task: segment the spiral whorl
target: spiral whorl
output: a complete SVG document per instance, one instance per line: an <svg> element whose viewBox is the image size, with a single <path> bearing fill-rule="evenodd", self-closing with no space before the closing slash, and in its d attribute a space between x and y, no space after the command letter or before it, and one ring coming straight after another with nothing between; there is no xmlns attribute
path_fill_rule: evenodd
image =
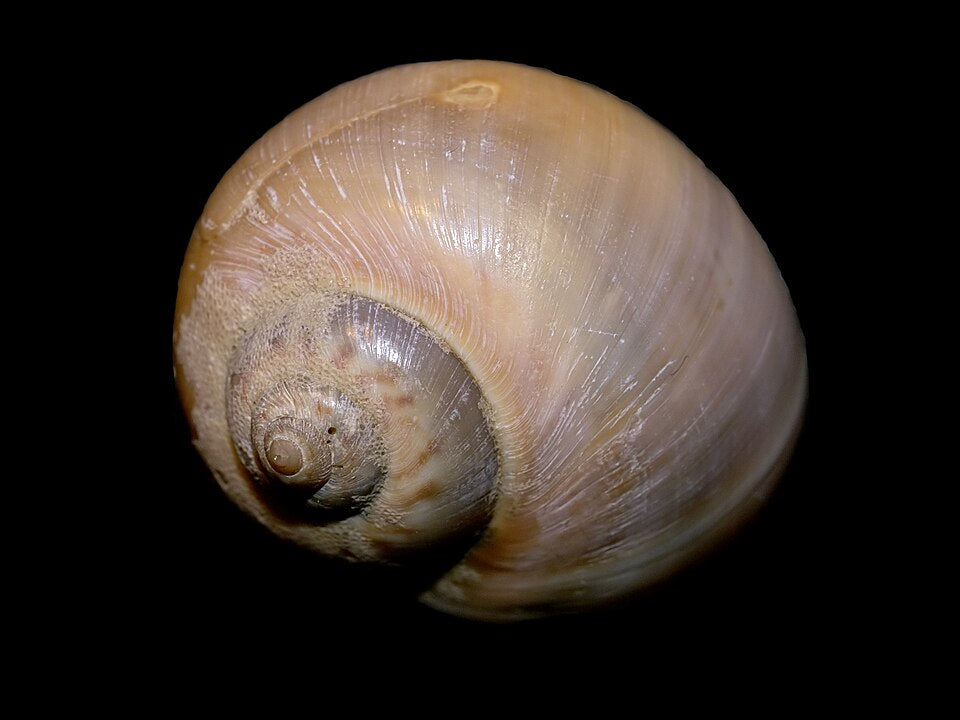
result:
<svg viewBox="0 0 960 720"><path fill-rule="evenodd" d="M481 531L486 525L498 470L497 450L482 408L482 395L464 365L438 340L412 319L364 297L317 295L265 312L238 343L231 359L227 406L231 434L238 457L256 483L263 501L276 513L316 531L318 538L340 533L342 523L368 523L378 530L377 552L388 556Z"/></svg>

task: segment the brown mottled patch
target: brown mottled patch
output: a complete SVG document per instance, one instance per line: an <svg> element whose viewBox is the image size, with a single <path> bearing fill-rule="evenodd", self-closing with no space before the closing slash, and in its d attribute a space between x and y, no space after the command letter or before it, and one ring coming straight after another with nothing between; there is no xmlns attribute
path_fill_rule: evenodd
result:
<svg viewBox="0 0 960 720"><path fill-rule="evenodd" d="M397 395L389 396L386 400L387 404L396 407L404 407L412 405L416 398L411 394L406 394L404 395Z"/></svg>
<svg viewBox="0 0 960 720"><path fill-rule="evenodd" d="M438 493L439 487L436 483L431 480L422 483L412 497L413 504L415 503L431 499L433 497Z"/></svg>
<svg viewBox="0 0 960 720"><path fill-rule="evenodd" d="M418 456L410 470L416 470L422 468L436 453L438 444L436 441L432 441Z"/></svg>
<svg viewBox="0 0 960 720"><path fill-rule="evenodd" d="M498 525L497 530L498 541L504 546L517 545L521 546L528 545L541 535L540 525L534 514L525 514L523 515L511 515L507 521Z"/></svg>
<svg viewBox="0 0 960 720"><path fill-rule="evenodd" d="M488 538L475 546L470 556L470 565L471 569L482 574L488 572L495 573L507 568L514 568L518 555L524 554L515 552L515 548L528 548L536 544L541 533L539 524L534 515L525 515L521 517L511 516L507 521L499 523Z"/></svg>
<svg viewBox="0 0 960 720"><path fill-rule="evenodd" d="M343 369L349 361L353 359L357 354L355 345L351 342L343 342L337 349L332 359L333 365L339 369Z"/></svg>

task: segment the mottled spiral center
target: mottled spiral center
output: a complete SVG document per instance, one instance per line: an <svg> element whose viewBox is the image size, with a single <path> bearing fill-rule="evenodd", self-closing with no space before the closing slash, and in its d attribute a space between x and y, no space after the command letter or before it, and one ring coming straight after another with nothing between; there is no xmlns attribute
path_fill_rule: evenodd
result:
<svg viewBox="0 0 960 720"><path fill-rule="evenodd" d="M385 458L373 418L361 402L329 385L302 377L296 377L279 382L261 395L255 406L250 427L250 443L254 454L248 466L263 488L288 507L341 512L354 512L363 507L384 476Z"/></svg>
<svg viewBox="0 0 960 720"><path fill-rule="evenodd" d="M498 452L485 413L486 402L466 367L448 347L414 320L369 299L345 296L332 306L329 297L308 295L261 318L236 346L227 383L228 417L236 455L247 470L256 499L275 515L299 527L330 528L332 538L341 522L349 543L360 542L358 527L369 527L377 548L369 551L398 557L422 551L432 553L450 544L453 555L461 553L460 540L471 538L489 522L499 470Z"/></svg>

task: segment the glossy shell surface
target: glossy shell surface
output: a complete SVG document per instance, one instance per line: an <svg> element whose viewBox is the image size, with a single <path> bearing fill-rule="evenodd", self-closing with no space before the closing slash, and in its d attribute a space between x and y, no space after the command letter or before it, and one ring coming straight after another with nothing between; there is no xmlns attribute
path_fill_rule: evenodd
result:
<svg viewBox="0 0 960 720"><path fill-rule="evenodd" d="M296 111L256 143L223 178L199 219L185 259L176 313L175 354L178 384L201 453L227 495L279 535L326 554L379 562L419 562L407 550L468 542L422 598L439 609L475 618L506 619L581 609L629 595L705 549L757 507L785 462L800 422L806 390L805 346L786 287L766 247L727 189L672 135L635 108L591 86L541 70L505 63L465 61L401 66L342 85ZM375 420L369 445L385 474L371 500L344 517L291 514L268 499L254 471L270 459L256 458L245 413L284 382L317 396L340 392ZM390 328L381 342L362 331L379 311ZM298 467L276 444L278 467ZM419 461L428 470L395 475ZM471 416L453 428L450 412ZM395 355L420 343L408 360ZM338 356L347 337L354 350ZM316 417L314 404L299 419Z"/></svg>

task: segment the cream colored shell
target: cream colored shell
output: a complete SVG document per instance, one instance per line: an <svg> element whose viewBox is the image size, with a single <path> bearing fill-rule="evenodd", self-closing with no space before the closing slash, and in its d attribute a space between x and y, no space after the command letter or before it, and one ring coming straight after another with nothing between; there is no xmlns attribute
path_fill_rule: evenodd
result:
<svg viewBox="0 0 960 720"><path fill-rule="evenodd" d="M286 518L263 499L228 430L228 380L238 347L290 309L323 320L343 298L367 298L419 326L468 370L483 397L477 403L495 441L497 464L481 526L460 560L436 569L437 582L422 597L434 607L471 617L501 619L580 609L629 595L708 546L758 505L784 463L801 418L806 388L805 348L788 292L766 247L729 192L677 139L641 112L596 88L540 70L497 62L465 61L397 67L338 87L294 112L249 149L218 185L198 222L185 259L176 313L175 348L177 378L199 450L228 496L279 535L322 552L364 560L395 562L374 534L405 532L404 519L387 528L382 515L311 522ZM402 504L424 489L386 478L383 494ZM443 519L409 531L442 543ZM405 450L388 446L382 451L396 464Z"/></svg>

